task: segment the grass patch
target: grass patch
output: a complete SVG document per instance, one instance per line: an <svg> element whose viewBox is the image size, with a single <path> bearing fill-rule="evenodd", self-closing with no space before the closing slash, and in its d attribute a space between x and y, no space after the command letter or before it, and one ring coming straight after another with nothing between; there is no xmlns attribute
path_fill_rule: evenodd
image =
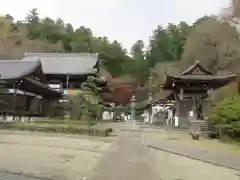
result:
<svg viewBox="0 0 240 180"><path fill-rule="evenodd" d="M206 135L204 136L200 136L199 140L196 141L192 139L191 135L188 134L190 133L185 133L170 131L160 131L153 133L149 133L147 132L150 138L166 140L175 141L176 143L180 143L185 146L193 147L203 149L201 148L213 151L217 151L227 153L233 153L239 155L240 153L240 148L239 144L235 143L225 143L217 139L208 139Z"/></svg>
<svg viewBox="0 0 240 180"><path fill-rule="evenodd" d="M193 141L191 137L192 136L187 135L185 136L181 136L181 138L179 139L181 142L182 143L188 144L188 145L200 148L203 148L214 151L224 152L238 154L239 156L240 152L240 146L238 144L234 143L225 143L217 139L210 139L205 136L200 136L200 139L197 141Z"/></svg>

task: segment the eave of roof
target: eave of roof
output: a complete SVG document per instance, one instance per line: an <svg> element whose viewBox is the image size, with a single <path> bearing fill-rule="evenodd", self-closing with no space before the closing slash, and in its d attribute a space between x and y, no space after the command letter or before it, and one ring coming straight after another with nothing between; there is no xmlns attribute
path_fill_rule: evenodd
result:
<svg viewBox="0 0 240 180"><path fill-rule="evenodd" d="M174 76L170 75L167 75L167 79L172 78L170 79L179 80L186 80L201 81L212 81L216 80L216 81L220 80L219 81L228 79L232 79L236 78L236 75L234 74L225 76L211 75L181 75L183 76L179 75Z"/></svg>
<svg viewBox="0 0 240 180"><path fill-rule="evenodd" d="M61 75L76 76L91 75L92 73L92 75L96 74L97 70L95 69L91 69L91 70L84 72L62 72L64 73L56 72L45 72L47 73L44 72L45 75Z"/></svg>
<svg viewBox="0 0 240 180"><path fill-rule="evenodd" d="M234 75L223 76L211 75L187 75L183 76L175 75L177 76L167 75L166 78L164 85L164 89L172 89L173 87L172 88L173 83L175 83L179 82L184 83L199 82L205 82L215 87L216 88L218 88L227 84L235 79L236 79L236 75L232 74ZM216 85L217 84L219 85Z"/></svg>
<svg viewBox="0 0 240 180"><path fill-rule="evenodd" d="M31 92L39 95L51 97L61 97L62 95L62 93L51 88L46 84L44 84L38 81L28 78L24 78L23 81L23 83L26 83L22 89L24 90L28 90L26 91Z"/></svg>

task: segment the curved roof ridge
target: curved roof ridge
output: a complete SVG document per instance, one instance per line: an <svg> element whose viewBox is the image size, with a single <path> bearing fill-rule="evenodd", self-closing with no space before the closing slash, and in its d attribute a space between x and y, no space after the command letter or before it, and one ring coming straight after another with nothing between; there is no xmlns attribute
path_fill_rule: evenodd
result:
<svg viewBox="0 0 240 180"><path fill-rule="evenodd" d="M50 57L64 57L69 56L73 57L78 56L93 56L97 57L99 55L96 53L26 53L28 52L24 53L24 56L38 56L47 57L45 56Z"/></svg>
<svg viewBox="0 0 240 180"><path fill-rule="evenodd" d="M196 63L192 65L188 68L182 72L178 74L179 76L186 75L189 73L190 73L196 69L199 68L200 70L208 75L213 75L215 74L211 71L203 67L197 59L195 62Z"/></svg>

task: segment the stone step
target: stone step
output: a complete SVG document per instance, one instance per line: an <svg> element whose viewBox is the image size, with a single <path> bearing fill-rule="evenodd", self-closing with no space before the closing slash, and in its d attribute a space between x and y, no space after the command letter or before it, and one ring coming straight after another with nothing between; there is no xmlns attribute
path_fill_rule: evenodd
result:
<svg viewBox="0 0 240 180"><path fill-rule="evenodd" d="M190 125L191 124L190 126L196 128L197 129L198 127L201 132L208 131L210 130L208 124L207 125L206 121L202 120L193 120L195 121L191 121Z"/></svg>

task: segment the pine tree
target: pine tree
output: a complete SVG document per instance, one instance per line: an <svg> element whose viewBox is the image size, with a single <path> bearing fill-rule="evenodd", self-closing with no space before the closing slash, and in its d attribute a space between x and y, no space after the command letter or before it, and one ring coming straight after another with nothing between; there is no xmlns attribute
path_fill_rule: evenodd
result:
<svg viewBox="0 0 240 180"><path fill-rule="evenodd" d="M103 80L97 77L89 76L86 81L82 84L82 90L85 92L80 96L84 96L83 108L82 108L84 112L83 113L84 116L93 121L99 121L101 117L102 112L104 107L102 104L100 94L103 90L103 88L106 84L107 83Z"/></svg>

